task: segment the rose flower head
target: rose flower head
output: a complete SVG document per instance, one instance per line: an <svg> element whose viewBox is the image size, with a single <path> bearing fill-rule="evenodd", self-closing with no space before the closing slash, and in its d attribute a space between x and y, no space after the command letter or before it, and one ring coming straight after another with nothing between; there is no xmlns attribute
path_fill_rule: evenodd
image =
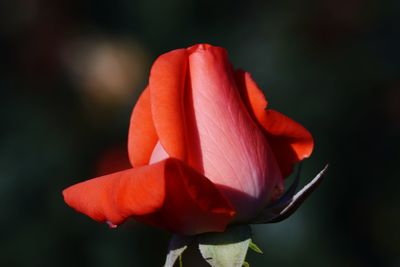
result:
<svg viewBox="0 0 400 267"><path fill-rule="evenodd" d="M193 235L209 232L222 232L229 224L270 222L288 215L286 208L299 206L292 190L283 196L284 178L292 172L293 165L310 156L313 149L313 140L311 135L303 126L277 111L267 108L267 100L248 72L233 69L224 48L200 44L184 49L178 49L161 55L152 66L148 84L135 105L131 118L128 139L128 152L132 168L79 183L64 190L64 199L69 206L99 222L106 222L113 226L118 225L130 218L180 234ZM303 193L310 192L307 187Z"/></svg>

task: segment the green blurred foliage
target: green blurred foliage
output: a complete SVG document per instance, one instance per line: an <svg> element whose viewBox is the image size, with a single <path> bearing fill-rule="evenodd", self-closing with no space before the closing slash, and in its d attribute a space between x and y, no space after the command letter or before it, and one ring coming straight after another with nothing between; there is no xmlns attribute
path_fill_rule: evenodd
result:
<svg viewBox="0 0 400 267"><path fill-rule="evenodd" d="M64 204L61 194L62 189L76 182L123 167L126 161L125 145L131 110L146 81L151 62L163 52L201 42L207 42L227 48L234 65L250 72L268 97L269 105L302 123L313 133L316 145L313 156L304 163L303 182L314 176L328 161L331 165L328 176L322 185L297 213L283 223L255 227L255 241L265 253L260 255L250 252L248 260L252 266L400 266L399 165L400 112L400 2L364 0L247 1L147 0L138 1L2 0L0 4L0 121L0 266L162 266L170 234L131 221L117 229L109 229L73 211Z"/></svg>

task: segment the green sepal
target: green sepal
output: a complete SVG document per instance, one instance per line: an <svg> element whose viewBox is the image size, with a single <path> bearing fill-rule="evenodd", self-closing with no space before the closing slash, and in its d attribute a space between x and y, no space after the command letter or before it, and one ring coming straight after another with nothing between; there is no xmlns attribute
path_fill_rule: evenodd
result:
<svg viewBox="0 0 400 267"><path fill-rule="evenodd" d="M227 228L225 232L219 233L209 233L198 236L199 249L203 258L213 267L242 267L245 263L245 259L251 240L251 228L247 225L234 225Z"/></svg>
<svg viewBox="0 0 400 267"><path fill-rule="evenodd" d="M175 262L179 257L179 265L182 266L182 253L186 250L188 246L193 240L193 238L191 237L180 235L173 235L170 242L168 252L164 266L165 267L173 267Z"/></svg>
<svg viewBox="0 0 400 267"><path fill-rule="evenodd" d="M257 253L262 254L263 254L263 252L251 239L249 246L250 249Z"/></svg>
<svg viewBox="0 0 400 267"><path fill-rule="evenodd" d="M299 191L296 194L297 187L299 183L300 175L300 170L295 180L286 193L284 194L277 200L263 210L261 212L257 217L250 222L250 224L259 224L274 223L279 222L287 218L294 213L315 189L321 184L322 180L328 169L328 164L314 178Z"/></svg>
<svg viewBox="0 0 400 267"><path fill-rule="evenodd" d="M179 263L179 267L183 267L182 255L183 254L179 255L179 262L178 260Z"/></svg>

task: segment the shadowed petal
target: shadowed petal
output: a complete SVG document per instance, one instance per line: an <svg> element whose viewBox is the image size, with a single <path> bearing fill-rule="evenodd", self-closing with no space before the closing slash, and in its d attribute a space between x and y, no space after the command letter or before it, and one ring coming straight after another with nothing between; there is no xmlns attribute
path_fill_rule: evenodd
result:
<svg viewBox="0 0 400 267"><path fill-rule="evenodd" d="M63 193L66 203L73 208L100 222L107 222L112 225L120 224L130 217L170 231L189 235L211 231L223 231L235 214L229 203L208 179L178 160L171 158L152 165L131 169L89 180L67 188Z"/></svg>
<svg viewBox="0 0 400 267"><path fill-rule="evenodd" d="M251 77L249 73L240 70L235 73L240 92L243 100L247 106L250 112L253 117L265 131L268 138L268 141L276 157L282 173L284 177L291 173L294 164L310 156L313 149L313 139L310 133L303 126L284 115L274 110L266 109L267 105L267 101L263 93Z"/></svg>

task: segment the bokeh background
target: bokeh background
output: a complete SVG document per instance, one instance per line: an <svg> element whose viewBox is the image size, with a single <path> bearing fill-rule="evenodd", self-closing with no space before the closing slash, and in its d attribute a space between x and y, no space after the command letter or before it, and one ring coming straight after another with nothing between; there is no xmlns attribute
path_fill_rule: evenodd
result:
<svg viewBox="0 0 400 267"><path fill-rule="evenodd" d="M265 91L271 106L302 123L313 133L316 143L314 155L304 163L303 183L310 179L329 161L331 167L324 183L296 214L281 224L254 227L256 243L264 250L264 256L249 252L248 259L252 266L392 266L400 267L400 170L399 166L400 110L400 1L362 0L245 1L179 0L105 1L83 0L1 0L0 8L0 266L162 266L170 234L131 221L115 230L95 222L67 207L61 197L62 189L78 181L125 168L127 164L126 143L130 114L137 98L146 83L151 64L159 54L202 41L227 48L234 65L249 71Z"/></svg>

